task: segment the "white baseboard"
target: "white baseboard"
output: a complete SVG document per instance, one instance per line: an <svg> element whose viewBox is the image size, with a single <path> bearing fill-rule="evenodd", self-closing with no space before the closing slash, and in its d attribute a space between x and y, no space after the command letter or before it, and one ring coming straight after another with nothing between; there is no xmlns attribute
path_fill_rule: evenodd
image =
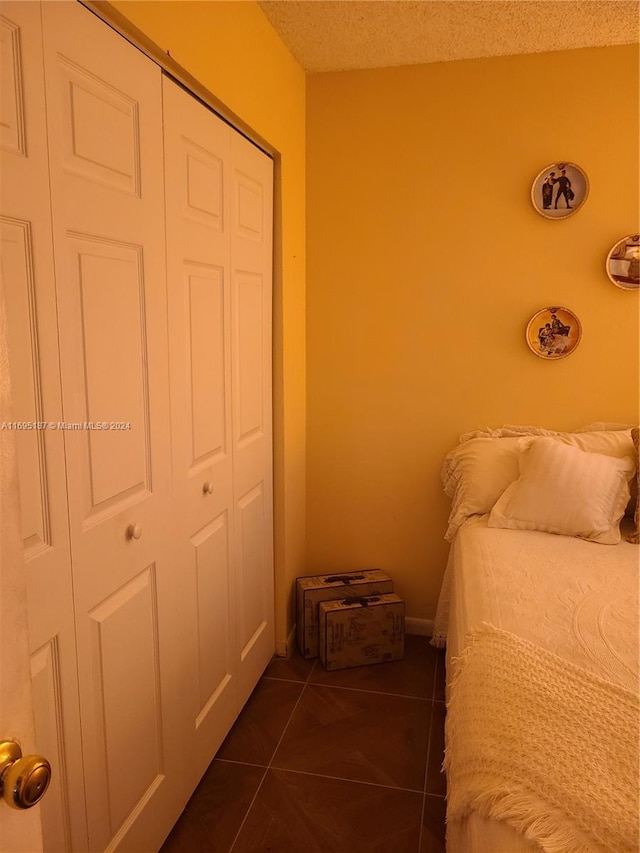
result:
<svg viewBox="0 0 640 853"><path fill-rule="evenodd" d="M296 625L294 624L292 629L286 640L287 641L276 641L275 656L288 659L293 655L296 643Z"/></svg>
<svg viewBox="0 0 640 853"><path fill-rule="evenodd" d="M434 626L434 621L431 619L426 619L411 617L405 617L405 630L406 634L432 637L433 634Z"/></svg>

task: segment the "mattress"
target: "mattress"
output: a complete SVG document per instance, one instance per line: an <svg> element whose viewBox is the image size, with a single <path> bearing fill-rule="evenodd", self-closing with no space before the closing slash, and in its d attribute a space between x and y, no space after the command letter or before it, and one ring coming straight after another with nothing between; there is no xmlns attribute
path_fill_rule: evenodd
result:
<svg viewBox="0 0 640 853"><path fill-rule="evenodd" d="M436 621L436 635L447 635L447 674L448 690L457 657L464 648L468 634L484 622L524 638L601 678L637 692L638 688L638 590L639 548L624 541L614 546L596 544L573 538L534 531L522 531L488 528L486 516L471 521L459 531L451 551ZM461 821L447 824L447 845L449 853L539 853L542 848L519 835L506 824L473 815Z"/></svg>

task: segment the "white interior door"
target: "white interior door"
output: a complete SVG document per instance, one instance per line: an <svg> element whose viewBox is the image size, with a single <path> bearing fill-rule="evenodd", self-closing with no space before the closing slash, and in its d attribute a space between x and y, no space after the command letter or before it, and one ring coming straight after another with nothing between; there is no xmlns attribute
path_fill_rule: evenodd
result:
<svg viewBox="0 0 640 853"><path fill-rule="evenodd" d="M181 807L177 659L180 633L173 601L180 584L174 568L170 529L170 456L160 70L78 3L43 3L45 67L63 406L72 556L89 849L154 850L163 840Z"/></svg>
<svg viewBox="0 0 640 853"><path fill-rule="evenodd" d="M15 431L20 483L21 523L29 606L29 631L37 748L52 763L52 783L41 805L47 850L61 852L86 847L86 827L79 714L75 635L63 435L49 425L62 420L51 224L40 7L38 3L3 3L0 24L2 55L1 135L2 152L1 215L2 267L8 322L8 341L13 383L12 420L22 427Z"/></svg>
<svg viewBox="0 0 640 853"><path fill-rule="evenodd" d="M231 297L233 478L235 583L238 655L238 692L240 706L245 702L274 653L273 517L272 436L272 289L273 193L273 161L237 132L231 138L230 223L231 251Z"/></svg>
<svg viewBox="0 0 640 853"><path fill-rule="evenodd" d="M188 627L182 660L185 744L189 751L188 789L193 789L237 716L237 699L232 512L231 340L229 205L230 185L230 127L166 77L163 81L165 143L167 243L173 465L176 537L181 586L179 603Z"/></svg>

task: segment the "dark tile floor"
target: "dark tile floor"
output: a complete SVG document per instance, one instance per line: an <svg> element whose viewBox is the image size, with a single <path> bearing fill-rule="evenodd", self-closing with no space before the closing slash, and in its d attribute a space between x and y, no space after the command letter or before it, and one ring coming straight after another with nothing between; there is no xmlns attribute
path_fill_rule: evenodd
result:
<svg viewBox="0 0 640 853"><path fill-rule="evenodd" d="M407 636L405 660L327 673L320 662L295 656L290 660L273 659L162 848L161 853L265 853L314 853L319 850L334 853L444 853L445 779L440 771L444 744L444 653L431 647L426 637Z"/></svg>

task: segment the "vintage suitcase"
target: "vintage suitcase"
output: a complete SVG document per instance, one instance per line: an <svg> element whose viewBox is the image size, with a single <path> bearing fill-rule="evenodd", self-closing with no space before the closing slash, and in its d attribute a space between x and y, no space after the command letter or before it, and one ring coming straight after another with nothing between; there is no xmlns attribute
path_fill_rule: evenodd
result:
<svg viewBox="0 0 640 853"><path fill-rule="evenodd" d="M318 604L322 601L364 596L373 594L393 592L393 582L381 569L364 569L364 570L312 576L300 577L296 579L297 637L298 647L305 658L318 657Z"/></svg>
<svg viewBox="0 0 640 853"><path fill-rule="evenodd" d="M333 670L403 659L404 655L404 628L405 610L404 603L396 594L384 594L376 596L370 596L322 602L319 606L319 652L321 660L327 670Z"/></svg>

